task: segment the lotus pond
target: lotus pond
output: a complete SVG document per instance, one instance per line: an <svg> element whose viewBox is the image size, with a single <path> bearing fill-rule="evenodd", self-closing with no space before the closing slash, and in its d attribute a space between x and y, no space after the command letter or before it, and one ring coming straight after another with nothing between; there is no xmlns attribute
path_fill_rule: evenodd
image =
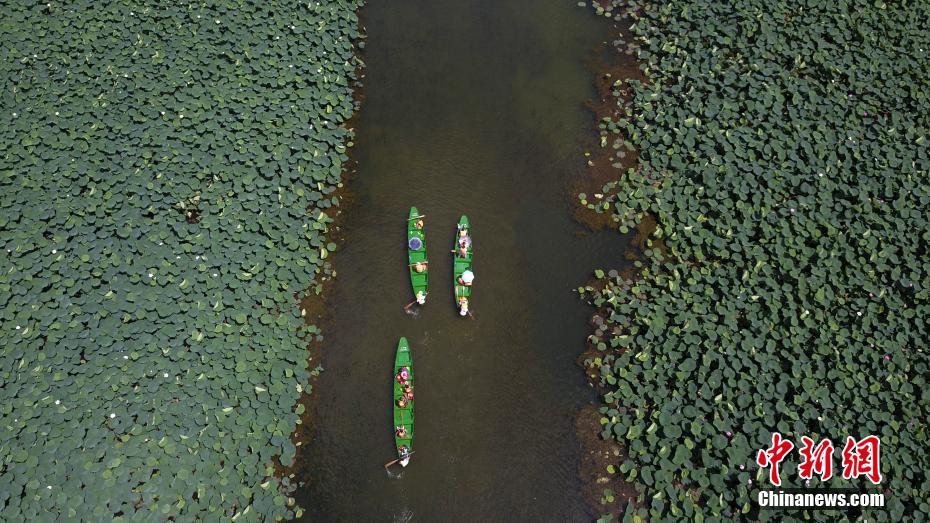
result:
<svg viewBox="0 0 930 523"><path fill-rule="evenodd" d="M930 455L927 451L930 400L927 316L930 311L930 189L928 20L930 7L926 2L806 3L745 0L723 3L688 0L671 4L594 2L599 13L632 13L648 83L618 82L617 91L632 89L632 102L622 105L627 117L600 122L605 146L639 150L639 168L618 173L599 198L582 195L590 209L612 214L617 228L628 232L647 214L658 220L636 279L604 276L583 292L600 311L604 327L591 337L600 355L585 362L599 373L603 388L602 437L620 442L627 454L609 470L636 485L638 496L622 517L626 520L780 519L784 516L828 521L844 515L831 512L759 512L752 501L758 488L768 485L767 471L755 465L755 452L768 446L775 430L792 439L880 436L887 510L851 512L849 518L926 521L930 514ZM787 486L805 486L796 473L797 458L781 464ZM865 486L836 476L825 485L813 479L809 486Z"/></svg>
<svg viewBox="0 0 930 523"><path fill-rule="evenodd" d="M318 330L305 326L295 300L329 270L327 233L352 133L342 125L355 109L350 84L355 79L358 0L317 2L6 2L0 8L0 203L0 329L0 511L7 520L75 518L81 520L275 520L292 515L289 484L273 477L273 459L288 464L296 451L288 439L299 419L298 395L307 391L307 349Z"/></svg>

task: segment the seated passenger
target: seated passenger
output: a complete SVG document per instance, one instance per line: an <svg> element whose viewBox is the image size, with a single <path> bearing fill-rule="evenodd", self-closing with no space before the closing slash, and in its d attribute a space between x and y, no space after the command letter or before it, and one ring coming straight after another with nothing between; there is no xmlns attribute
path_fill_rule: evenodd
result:
<svg viewBox="0 0 930 523"><path fill-rule="evenodd" d="M471 286L474 279L474 273L470 270L465 270L459 277L457 281L460 285L467 286Z"/></svg>

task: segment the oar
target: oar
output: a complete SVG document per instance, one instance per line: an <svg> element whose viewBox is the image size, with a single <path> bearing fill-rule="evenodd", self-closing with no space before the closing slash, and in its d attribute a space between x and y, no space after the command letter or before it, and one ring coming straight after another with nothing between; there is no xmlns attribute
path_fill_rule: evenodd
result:
<svg viewBox="0 0 930 523"><path fill-rule="evenodd" d="M417 303L417 302L416 298L415 300L408 304L404 306L405 311L406 310L409 310L413 305ZM428 296L428 293L427 294Z"/></svg>
<svg viewBox="0 0 930 523"><path fill-rule="evenodd" d="M417 451L412 451L402 458L394 459L396 460L391 461L384 465L385 470L386 470L391 466L407 458Z"/></svg>
<svg viewBox="0 0 930 523"><path fill-rule="evenodd" d="M408 264L408 267L412 267L418 263L422 263L426 265L428 265L428 261L425 261L421 262L416 262Z"/></svg>
<svg viewBox="0 0 930 523"><path fill-rule="evenodd" d="M427 216L425 215L418 215L420 216L410 217L409 216L408 221L417 219L424 218Z"/></svg>

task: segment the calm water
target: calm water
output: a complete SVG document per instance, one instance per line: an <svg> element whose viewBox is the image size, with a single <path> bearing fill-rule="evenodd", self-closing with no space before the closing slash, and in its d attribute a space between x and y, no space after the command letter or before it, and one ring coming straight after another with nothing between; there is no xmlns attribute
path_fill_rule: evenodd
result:
<svg viewBox="0 0 930 523"><path fill-rule="evenodd" d="M314 438L301 457L308 472L296 496L311 521L540 521L591 520L579 492L577 444L572 431L575 411L594 398L574 361L583 349L591 312L572 290L587 280L593 269L622 265L626 242L615 233L586 234L572 220L571 179L583 171L582 141L590 138L595 121L581 104L594 95L590 74L583 65L607 36L608 25L572 0L373 0L362 12L367 28L365 99L356 125L358 174L349 184L353 202L345 218L346 243L333 260L339 275L329 294L333 317L324 341L323 374L315 384ZM410 339L417 378L416 452L409 467L389 476L381 466L395 457L391 428L391 369L398 336ZM405 264L405 219L411 203L425 213L431 269L431 293L426 307L414 318L401 308L412 299ZM462 212L471 218L475 250L474 321L458 318L452 299L450 246L455 223Z"/></svg>

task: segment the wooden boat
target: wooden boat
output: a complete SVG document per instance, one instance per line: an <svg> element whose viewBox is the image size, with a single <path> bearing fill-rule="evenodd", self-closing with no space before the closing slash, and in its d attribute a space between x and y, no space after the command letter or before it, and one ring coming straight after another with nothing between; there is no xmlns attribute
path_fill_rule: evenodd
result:
<svg viewBox="0 0 930 523"><path fill-rule="evenodd" d="M422 217L416 207L411 207L408 218L407 223L408 268L410 275L411 284L415 300L420 305L424 304L428 293L428 261L425 240L425 234L422 227ZM425 271L417 272L416 268L417 264L425 264Z"/></svg>
<svg viewBox="0 0 930 523"><path fill-rule="evenodd" d="M401 371L406 368L408 376L406 383L414 388L414 376L410 349L406 338L401 337L398 343L395 359L392 390L393 394L392 400L393 404L393 428L396 448L398 455L398 460L402 467L409 463L410 455L413 451L414 425L414 399L409 399L404 407L398 406L398 399L404 396L404 387L400 379ZM402 426L406 432L405 437L398 437L398 430Z"/></svg>
<svg viewBox="0 0 930 523"><path fill-rule="evenodd" d="M471 243L471 233L469 221L466 215L462 215L458 223L454 240L453 241L453 280L455 303L461 316L465 316L469 314L468 302L471 296L471 286L462 284L459 280L464 272L472 270L473 252L473 247ZM464 258L461 254L460 245L461 231L466 231L466 252ZM464 304L462 298L466 298Z"/></svg>

